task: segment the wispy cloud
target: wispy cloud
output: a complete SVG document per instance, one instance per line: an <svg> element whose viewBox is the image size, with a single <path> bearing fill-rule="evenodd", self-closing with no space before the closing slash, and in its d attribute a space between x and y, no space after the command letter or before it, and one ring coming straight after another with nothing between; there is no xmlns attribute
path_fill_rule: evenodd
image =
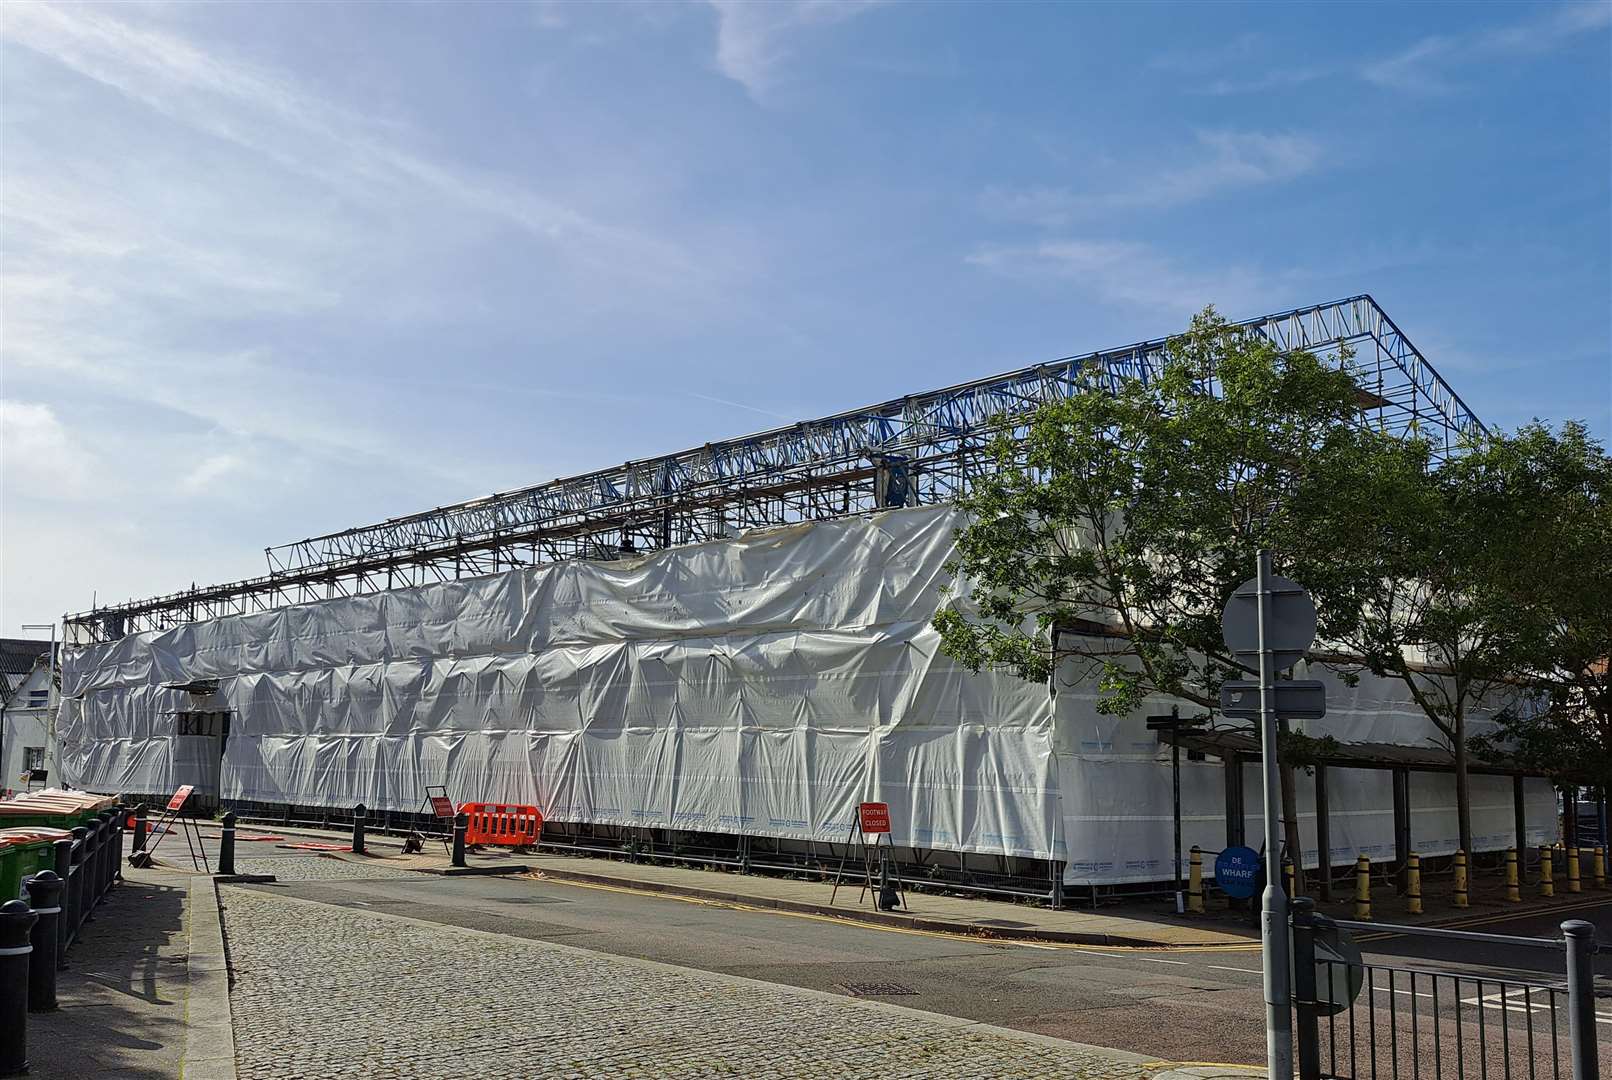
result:
<svg viewBox="0 0 1612 1080"><path fill-rule="evenodd" d="M64 425L51 406L42 403L0 399L0 476L10 495L51 501L76 499L91 492L98 463L94 454Z"/></svg>
<svg viewBox="0 0 1612 1080"><path fill-rule="evenodd" d="M1269 274L1230 263L1210 269L1192 268L1141 243L1062 238L1025 245L985 247L967 257L967 262L988 272L1019 280L1062 283L1103 301L1188 315L1211 303L1230 311L1254 310L1270 303L1275 284Z"/></svg>
<svg viewBox="0 0 1612 1080"><path fill-rule="evenodd" d="M1229 191L1286 182L1312 172L1322 163L1324 153L1321 144L1305 134L1242 131L1199 131L1191 161L1174 167L1150 168L1127 167L1107 191L1081 191L1066 187L990 187L982 194L982 207L988 215L1002 219L1027 222L1045 227L1061 227L1082 216L1119 209L1172 207L1200 201Z"/></svg>
<svg viewBox="0 0 1612 1080"><path fill-rule="evenodd" d="M1264 56L1252 56L1256 39L1243 38L1237 51L1219 50L1208 53L1210 62L1177 68L1187 74L1222 73L1199 88L1200 93L1223 96L1269 92L1335 78L1361 82L1383 89L1428 96L1451 94L1468 86L1461 69L1474 63L1514 60L1547 54L1572 43L1584 34L1605 30L1612 22L1612 3L1596 2L1540 5L1548 13L1508 25L1459 33L1428 35L1397 51L1353 64L1323 63L1286 68ZM1235 69L1250 68L1252 75Z"/></svg>
<svg viewBox="0 0 1612 1080"><path fill-rule="evenodd" d="M883 1L874 0L708 0L717 16L716 66L724 75L742 85L754 100L761 103L783 78L783 69L794 54L800 35L857 17Z"/></svg>
<svg viewBox="0 0 1612 1080"><path fill-rule="evenodd" d="M1595 2L1554 7L1547 15L1516 24L1459 35L1437 35L1424 38L1398 53L1368 63L1359 71L1363 80L1383 88L1425 94L1443 94L1459 89L1457 68L1480 61L1541 55L1552 51L1586 33L1605 29L1612 24L1612 3Z"/></svg>

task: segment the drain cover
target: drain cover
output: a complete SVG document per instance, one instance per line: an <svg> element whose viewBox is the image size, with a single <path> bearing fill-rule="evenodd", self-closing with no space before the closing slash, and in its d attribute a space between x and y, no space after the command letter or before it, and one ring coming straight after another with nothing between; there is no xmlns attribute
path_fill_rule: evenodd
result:
<svg viewBox="0 0 1612 1080"><path fill-rule="evenodd" d="M890 982L861 982L838 984L838 988L853 996L862 997L916 995L918 991L902 984Z"/></svg>

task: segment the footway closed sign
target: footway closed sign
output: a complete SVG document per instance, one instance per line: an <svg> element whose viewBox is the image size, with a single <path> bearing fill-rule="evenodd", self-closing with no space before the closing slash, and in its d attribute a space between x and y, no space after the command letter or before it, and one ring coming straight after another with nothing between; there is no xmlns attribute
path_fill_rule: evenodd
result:
<svg viewBox="0 0 1612 1080"><path fill-rule="evenodd" d="M859 805L860 829L865 834L876 834L887 833L891 832L889 808L887 803L866 802Z"/></svg>

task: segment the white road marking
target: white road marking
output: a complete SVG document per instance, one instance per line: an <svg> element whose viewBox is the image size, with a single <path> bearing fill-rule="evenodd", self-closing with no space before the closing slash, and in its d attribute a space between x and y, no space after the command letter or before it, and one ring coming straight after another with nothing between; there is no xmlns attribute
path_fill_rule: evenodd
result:
<svg viewBox="0 0 1612 1080"><path fill-rule="evenodd" d="M1029 942L1021 942L1015 943L1022 947L1053 951L1059 951L1056 946Z"/></svg>
<svg viewBox="0 0 1612 1080"><path fill-rule="evenodd" d="M1243 973L1250 974L1262 975L1263 971L1256 969L1248 969L1216 965L1206 965L1209 969Z"/></svg>
<svg viewBox="0 0 1612 1080"><path fill-rule="evenodd" d="M1412 997L1412 992L1406 989L1396 987L1391 992ZM1430 999L1434 996L1426 992L1416 991L1413 996ZM1376 992L1385 993L1390 993L1390 988L1381 986L1374 987Z"/></svg>
<svg viewBox="0 0 1612 1080"><path fill-rule="evenodd" d="M1182 966L1187 966L1187 962L1174 960L1146 957L1138 957L1138 959L1149 962Z"/></svg>

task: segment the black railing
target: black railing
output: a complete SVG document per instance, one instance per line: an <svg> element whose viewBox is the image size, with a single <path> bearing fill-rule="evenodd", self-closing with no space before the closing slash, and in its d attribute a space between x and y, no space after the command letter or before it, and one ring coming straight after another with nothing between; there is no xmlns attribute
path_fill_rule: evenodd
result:
<svg viewBox="0 0 1612 1080"><path fill-rule="evenodd" d="M1592 925L1577 920L1564 923L1562 939L1522 937L1327 919L1302 900L1294 902L1294 1005L1300 1080L1389 1080L1450 1077L1456 1080L1599 1080L1599 1048L1592 965L1597 946ZM1549 950L1559 955L1564 976L1438 967L1413 963L1367 963L1339 944L1339 929L1458 941L1487 948Z"/></svg>

